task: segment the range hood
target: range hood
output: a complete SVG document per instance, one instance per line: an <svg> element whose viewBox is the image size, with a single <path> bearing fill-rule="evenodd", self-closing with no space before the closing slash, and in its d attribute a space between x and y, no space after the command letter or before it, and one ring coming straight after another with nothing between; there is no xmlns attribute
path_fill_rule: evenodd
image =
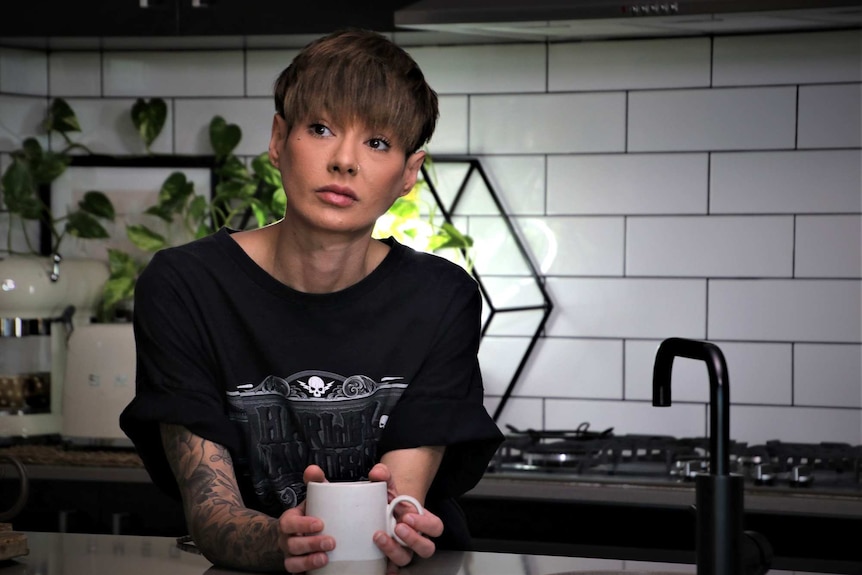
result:
<svg viewBox="0 0 862 575"><path fill-rule="evenodd" d="M649 1L635 2L631 0L421 0L395 11L394 22L396 28L521 39L552 40L722 34L753 32L815 30L862 27L862 7L859 0L705 0Z"/></svg>

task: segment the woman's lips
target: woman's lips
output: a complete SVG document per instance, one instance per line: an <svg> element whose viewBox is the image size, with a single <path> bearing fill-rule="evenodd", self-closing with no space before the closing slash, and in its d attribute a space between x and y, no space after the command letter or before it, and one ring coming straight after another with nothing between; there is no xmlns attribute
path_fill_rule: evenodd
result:
<svg viewBox="0 0 862 575"><path fill-rule="evenodd" d="M356 195L351 188L337 185L328 185L315 190L320 198L327 203L341 207L345 207L354 204L358 199Z"/></svg>

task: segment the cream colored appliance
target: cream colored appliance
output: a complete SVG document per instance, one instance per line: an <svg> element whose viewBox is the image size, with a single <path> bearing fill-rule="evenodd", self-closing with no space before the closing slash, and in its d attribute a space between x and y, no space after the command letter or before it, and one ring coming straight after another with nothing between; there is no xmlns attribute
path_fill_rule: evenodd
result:
<svg viewBox="0 0 862 575"><path fill-rule="evenodd" d="M136 362L133 329L130 323L91 324L75 329L69 338L63 392L63 412L62 435L70 441L110 440L112 444L123 445L130 444L120 428L118 420L121 412L134 396Z"/></svg>

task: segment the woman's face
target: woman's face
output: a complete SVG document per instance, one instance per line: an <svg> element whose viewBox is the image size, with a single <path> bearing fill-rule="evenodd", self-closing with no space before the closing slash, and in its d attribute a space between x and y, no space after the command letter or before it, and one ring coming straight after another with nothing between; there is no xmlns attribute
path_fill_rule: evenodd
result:
<svg viewBox="0 0 862 575"><path fill-rule="evenodd" d="M286 219L294 225L305 226L307 231L353 235L369 235L378 217L387 211L394 201L412 188L424 158L424 151L405 156L404 148L393 142L389 134L372 131L360 124L339 125L327 117L314 118L295 124L288 134L285 119L275 115L269 151L270 160L280 170L287 199Z"/></svg>

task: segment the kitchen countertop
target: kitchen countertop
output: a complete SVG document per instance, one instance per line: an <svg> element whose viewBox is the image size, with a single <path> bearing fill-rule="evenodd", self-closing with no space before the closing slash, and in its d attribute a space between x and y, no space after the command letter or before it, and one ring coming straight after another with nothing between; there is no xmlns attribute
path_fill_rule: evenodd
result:
<svg viewBox="0 0 862 575"><path fill-rule="evenodd" d="M692 483L653 482L629 480L590 480L580 479L564 480L557 476L532 475L528 478L487 473L476 487L468 493L466 497L504 498L640 505L686 508L695 503L695 489ZM820 493L816 489L802 488L796 489L747 486L744 494L745 510L751 512L808 514L822 516L862 518L862 490L844 493ZM32 479L149 483L150 479L145 469L133 466L49 465L27 465L28 476Z"/></svg>
<svg viewBox="0 0 862 575"><path fill-rule="evenodd" d="M26 532L30 554L4 563L0 561L0 575L153 575L224 575L237 572L214 568L203 556L180 550L173 538L132 536ZM640 573L695 574L695 567L691 565L625 561L588 558L477 552L451 552L441 551L428 560L418 560L409 567L401 570L402 575L548 575L575 572L585 575L592 573L620 573L633 575Z"/></svg>

